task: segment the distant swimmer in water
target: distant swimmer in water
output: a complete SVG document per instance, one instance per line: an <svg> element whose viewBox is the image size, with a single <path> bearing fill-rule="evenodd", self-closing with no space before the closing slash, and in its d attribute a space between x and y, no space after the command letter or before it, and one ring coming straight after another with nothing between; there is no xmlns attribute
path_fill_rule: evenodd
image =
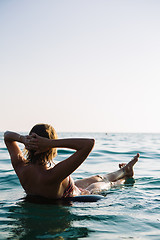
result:
<svg viewBox="0 0 160 240"><path fill-rule="evenodd" d="M99 175L93 176L75 181L72 179L71 175L84 161L90 153L94 145L95 141L94 139L80 138L58 139L55 129L51 126L47 124L37 124L31 129L30 134L26 136L13 132L8 131L4 133L4 139L10 155L13 167L27 195L32 196L39 196L51 199L58 199L83 195L96 194L102 191L121 184L128 178L133 177L133 166L138 161L139 155L138 153L128 164L120 164L120 169L114 172L101 176ZM75 150L75 152L68 158L56 164L52 164L57 152L57 148L65 148ZM26 151L24 155L17 144L17 142L24 144Z"/></svg>

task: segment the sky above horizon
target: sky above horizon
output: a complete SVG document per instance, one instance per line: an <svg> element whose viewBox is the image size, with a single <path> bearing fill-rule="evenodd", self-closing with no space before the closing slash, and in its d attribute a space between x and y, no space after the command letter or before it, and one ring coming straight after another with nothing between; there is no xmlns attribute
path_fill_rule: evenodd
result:
<svg viewBox="0 0 160 240"><path fill-rule="evenodd" d="M160 95L160 73L159 69L160 57L160 1L156 0L111 0L48 0L44 1L40 0L14 0L10 1L0 0L0 29L1 33L0 44L0 69L1 88L0 101L1 105L0 116L0 131L10 130L17 131L29 131L35 123L48 123L54 126L57 131L64 132L160 132L160 115L159 111Z"/></svg>

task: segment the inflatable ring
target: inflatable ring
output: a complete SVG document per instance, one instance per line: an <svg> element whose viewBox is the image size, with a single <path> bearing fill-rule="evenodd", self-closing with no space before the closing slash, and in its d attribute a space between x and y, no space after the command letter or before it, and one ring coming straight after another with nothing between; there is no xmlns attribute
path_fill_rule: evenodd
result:
<svg viewBox="0 0 160 240"><path fill-rule="evenodd" d="M43 204L55 204L60 203L62 204L74 202L96 202L102 199L104 199L104 196L100 195L81 195L73 197L69 197L58 199L49 199L41 196L37 196L27 195L27 196L23 198L23 201L32 203Z"/></svg>
<svg viewBox="0 0 160 240"><path fill-rule="evenodd" d="M68 197L64 199L65 201L78 202L96 202L104 198L103 196L99 195L79 195L81 196L69 197Z"/></svg>

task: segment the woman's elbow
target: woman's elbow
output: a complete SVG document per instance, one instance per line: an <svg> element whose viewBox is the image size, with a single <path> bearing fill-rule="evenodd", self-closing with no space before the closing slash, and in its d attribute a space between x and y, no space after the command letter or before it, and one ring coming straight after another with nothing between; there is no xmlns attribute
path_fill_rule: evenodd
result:
<svg viewBox="0 0 160 240"><path fill-rule="evenodd" d="M95 139L87 139L89 140L88 144L90 148L90 150L92 150L95 144Z"/></svg>
<svg viewBox="0 0 160 240"><path fill-rule="evenodd" d="M7 132L4 132L4 140L6 140L9 133L9 131L5 131Z"/></svg>
<svg viewBox="0 0 160 240"><path fill-rule="evenodd" d="M92 145L93 147L95 144L95 139L91 139Z"/></svg>
<svg viewBox="0 0 160 240"><path fill-rule="evenodd" d="M4 131L4 140L5 142L10 140L10 134L11 132L10 131L6 131L5 133Z"/></svg>

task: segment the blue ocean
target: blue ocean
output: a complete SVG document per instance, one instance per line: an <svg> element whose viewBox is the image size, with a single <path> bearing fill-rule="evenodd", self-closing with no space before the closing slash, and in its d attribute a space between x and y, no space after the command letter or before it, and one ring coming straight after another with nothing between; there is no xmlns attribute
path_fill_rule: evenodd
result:
<svg viewBox="0 0 160 240"><path fill-rule="evenodd" d="M58 133L59 138L84 137L95 138L96 141L94 149L87 159L72 175L74 179L79 179L93 175L109 173L118 169L118 163L127 162L139 151L140 157L134 168L134 177L135 181L103 192L104 198L98 202L88 203L74 202L70 205L56 204L36 204L23 201L25 194L13 169L10 160L9 155L3 141L3 133L0 133L0 227L0 240L10 239L14 240L23 239L23 240L42 239L49 240L53 239L60 240L65 239L70 239L74 240L78 239L91 240L96 239L103 240L114 239L112 240L127 239L150 239L160 239L160 134L112 133ZM58 151L57 162L66 158L73 152L68 150L63 149Z"/></svg>

